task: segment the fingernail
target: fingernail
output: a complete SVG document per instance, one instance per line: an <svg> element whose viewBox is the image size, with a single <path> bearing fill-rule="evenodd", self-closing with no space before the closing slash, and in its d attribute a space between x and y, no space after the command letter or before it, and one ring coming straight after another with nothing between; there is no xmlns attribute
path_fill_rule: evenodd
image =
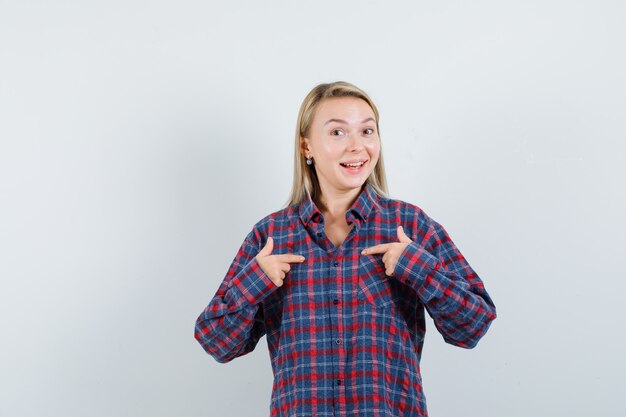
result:
<svg viewBox="0 0 626 417"><path fill-rule="evenodd" d="M362 250L361 254L366 254L367 252L367 250L363 249L365 250Z"/></svg>
<svg viewBox="0 0 626 417"><path fill-rule="evenodd" d="M306 259L302 256L301 255L300 260L301 262L305 260Z"/></svg>

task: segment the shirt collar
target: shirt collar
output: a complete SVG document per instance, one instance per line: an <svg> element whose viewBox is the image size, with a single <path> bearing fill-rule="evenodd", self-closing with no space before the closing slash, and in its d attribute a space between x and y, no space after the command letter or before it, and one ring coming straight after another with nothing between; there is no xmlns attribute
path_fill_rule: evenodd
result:
<svg viewBox="0 0 626 417"><path fill-rule="evenodd" d="M370 183L366 183L356 200L346 214L346 219L349 221L356 219L367 221L373 207L377 202L378 196L373 187ZM322 215L320 211L308 193L307 193L299 206L299 214L302 221L305 226L312 220L320 221Z"/></svg>

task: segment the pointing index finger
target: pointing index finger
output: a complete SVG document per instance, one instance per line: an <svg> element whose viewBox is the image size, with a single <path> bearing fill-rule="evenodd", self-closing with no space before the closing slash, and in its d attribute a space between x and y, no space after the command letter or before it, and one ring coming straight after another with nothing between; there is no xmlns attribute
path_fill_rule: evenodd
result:
<svg viewBox="0 0 626 417"><path fill-rule="evenodd" d="M390 246L389 242L385 244L381 244L366 248L360 253L362 254L377 254L386 253Z"/></svg>
<svg viewBox="0 0 626 417"><path fill-rule="evenodd" d="M282 254L278 255L275 255L279 261L289 263L302 262L306 259L303 256L294 254Z"/></svg>

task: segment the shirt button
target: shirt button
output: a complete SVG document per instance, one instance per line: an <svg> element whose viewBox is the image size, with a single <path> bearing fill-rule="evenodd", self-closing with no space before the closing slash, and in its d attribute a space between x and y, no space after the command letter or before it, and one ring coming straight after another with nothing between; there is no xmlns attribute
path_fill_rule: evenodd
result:
<svg viewBox="0 0 626 417"><path fill-rule="evenodd" d="M332 265L335 267L337 267L339 264L339 262L335 260Z"/></svg>
<svg viewBox="0 0 626 417"><path fill-rule="evenodd" d="M321 232L317 232L317 236L320 237L322 236L322 233Z"/></svg>
<svg viewBox="0 0 626 417"><path fill-rule="evenodd" d="M336 385L341 385L342 384L342 380L341 379L337 379L336 383L338 384Z"/></svg>
<svg viewBox="0 0 626 417"><path fill-rule="evenodd" d="M336 344L340 345L341 343L342 345L342 340L341 339L337 339L336 342Z"/></svg>
<svg viewBox="0 0 626 417"><path fill-rule="evenodd" d="M333 302L334 305L338 305L339 304L339 300L338 299L334 299Z"/></svg>

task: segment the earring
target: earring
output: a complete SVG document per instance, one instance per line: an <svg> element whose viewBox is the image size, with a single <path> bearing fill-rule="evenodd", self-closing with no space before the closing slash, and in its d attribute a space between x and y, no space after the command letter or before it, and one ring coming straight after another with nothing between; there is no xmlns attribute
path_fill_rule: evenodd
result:
<svg viewBox="0 0 626 417"><path fill-rule="evenodd" d="M307 158L306 161L307 165L310 166L311 166L313 162L311 158Z"/></svg>

